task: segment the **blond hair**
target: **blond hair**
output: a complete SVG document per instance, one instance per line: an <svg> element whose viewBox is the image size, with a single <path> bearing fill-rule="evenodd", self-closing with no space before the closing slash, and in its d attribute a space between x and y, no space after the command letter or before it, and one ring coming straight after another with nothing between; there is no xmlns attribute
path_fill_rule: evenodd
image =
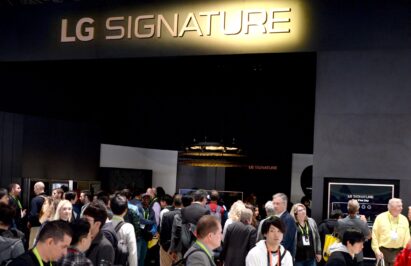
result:
<svg viewBox="0 0 411 266"><path fill-rule="evenodd" d="M241 214L242 210L243 210L246 208L244 203L240 200L238 200L231 206L229 214L228 213L228 218L229 218L234 221L239 221Z"/></svg>
<svg viewBox="0 0 411 266"><path fill-rule="evenodd" d="M58 204L55 211L54 215L53 220L59 220L61 219L60 215L60 211L63 207L69 205L72 209L72 205L70 201L66 200L60 200ZM71 213L68 220L69 221L71 221L72 217L71 218Z"/></svg>
<svg viewBox="0 0 411 266"><path fill-rule="evenodd" d="M290 214L293 218L295 222L298 222L297 215L298 211L298 207L300 207L304 209L306 212L306 206L304 204L300 203L297 203L292 206ZM305 217L305 220L307 220L307 214Z"/></svg>

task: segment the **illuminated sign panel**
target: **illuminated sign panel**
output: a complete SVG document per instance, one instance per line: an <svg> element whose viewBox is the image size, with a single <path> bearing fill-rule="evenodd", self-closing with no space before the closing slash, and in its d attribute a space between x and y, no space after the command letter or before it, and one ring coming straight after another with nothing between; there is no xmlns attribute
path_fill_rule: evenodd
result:
<svg viewBox="0 0 411 266"><path fill-rule="evenodd" d="M305 28L308 24L305 18L303 5L297 1L216 1L199 3L162 5L155 8L145 7L110 10L96 15L91 14L80 17L76 16L64 16L60 18L59 25L60 38L59 42L62 47L68 47L82 43L99 43L99 45L117 45L121 47L136 48L141 47L155 50L160 48L185 49L196 51L202 50L206 53L255 53L285 51L292 51L299 47L304 38Z"/></svg>
<svg viewBox="0 0 411 266"><path fill-rule="evenodd" d="M120 39L130 39L135 38L142 39L155 37L160 38L165 33L172 37L184 37L186 32L196 32L198 36L227 35L254 35L276 33L290 33L290 28L286 26L282 28L279 23L290 23L290 18L277 18L277 14L285 12L291 13L291 8L277 8L279 9L261 10L241 10L234 16L229 19L229 15L224 11L215 11L199 12L197 15L193 13L188 13L179 31L179 21L180 15L175 13L171 23L167 20L163 14L156 15L152 14L146 15L141 15L135 18L131 16L126 17L124 16L108 17L105 21L105 30L108 34L104 38L113 40ZM73 42L77 40L82 41L90 41L94 39L94 19L89 17L79 19L76 25L76 37L67 35L68 19L62 19L61 42ZM215 28L213 24L217 20L219 20L219 27ZM200 21L199 17L205 17L205 21Z"/></svg>
<svg viewBox="0 0 411 266"><path fill-rule="evenodd" d="M312 50L313 40L317 40L313 32L312 8L304 0L271 1L237 0L169 0L124 2L119 0L102 1L98 0L85 0L83 1L69 1L58 4L43 4L11 8L7 10L0 9L0 18L2 42L0 42L0 60L28 60L114 58L172 56L267 53L299 52Z"/></svg>

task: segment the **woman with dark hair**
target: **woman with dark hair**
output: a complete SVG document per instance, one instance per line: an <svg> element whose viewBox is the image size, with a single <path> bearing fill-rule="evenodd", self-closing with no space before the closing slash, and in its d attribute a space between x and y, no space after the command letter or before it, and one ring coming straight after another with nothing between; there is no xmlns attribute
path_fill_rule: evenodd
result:
<svg viewBox="0 0 411 266"><path fill-rule="evenodd" d="M363 248L363 244L365 240L364 234L360 231L354 228L350 228L345 231L342 241L341 245L332 252L326 265L331 266L349 266L353 265L358 266L363 262L356 262L355 255L361 252Z"/></svg>
<svg viewBox="0 0 411 266"><path fill-rule="evenodd" d="M7 189L3 188L0 188L0 202L2 202L8 205L9 201L9 198Z"/></svg>
<svg viewBox="0 0 411 266"><path fill-rule="evenodd" d="M267 219L263 222L261 231L265 239L261 240L257 243L255 247L250 250L246 258L246 266L255 266L268 265L273 266L277 265L288 266L293 266L293 259L289 251L288 251L280 244L283 239L283 235L285 231L285 227L282 221L278 217L274 216Z"/></svg>
<svg viewBox="0 0 411 266"><path fill-rule="evenodd" d="M245 206L246 208L251 210L253 214L252 221L251 225L257 229L258 229L259 223L259 222L256 218L256 207L257 209L259 208L249 203L246 203Z"/></svg>
<svg viewBox="0 0 411 266"><path fill-rule="evenodd" d="M83 219L79 219L70 224L73 234L70 246L67 250L67 253L58 263L59 266L93 266L93 262L85 256L85 252L89 249L92 240L90 230L90 224L84 217Z"/></svg>

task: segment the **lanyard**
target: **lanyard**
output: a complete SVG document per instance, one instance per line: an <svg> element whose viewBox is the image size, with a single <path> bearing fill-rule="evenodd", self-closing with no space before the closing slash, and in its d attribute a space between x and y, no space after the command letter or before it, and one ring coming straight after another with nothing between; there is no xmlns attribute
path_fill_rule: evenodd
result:
<svg viewBox="0 0 411 266"><path fill-rule="evenodd" d="M206 253L210 258L212 261L213 259L207 248L200 242L199 242L197 239L195 243L202 249L202 250L206 252Z"/></svg>
<svg viewBox="0 0 411 266"><path fill-rule="evenodd" d="M391 217L395 218L389 213L388 214L388 219L390 223L391 230L393 230L393 225L392 227L393 224L391 222ZM397 225L395 229L395 233L397 231L399 224L399 218L398 216L398 220L396 224Z"/></svg>
<svg viewBox="0 0 411 266"><path fill-rule="evenodd" d="M36 247L32 249L33 253L34 254L38 261L40 266L44 266L44 265L39 253L38 252L38 251ZM52 266L51 260L49 263L50 266Z"/></svg>
<svg viewBox="0 0 411 266"><path fill-rule="evenodd" d="M309 236L308 227L306 223L305 223L304 227L300 227L302 226L298 223L299 228L302 234L302 235ZM304 233L305 230L305 235Z"/></svg>
<svg viewBox="0 0 411 266"><path fill-rule="evenodd" d="M272 260L273 256L272 255L272 251L269 249L267 244L266 243L267 253L267 266L274 266ZM278 266L280 266L280 246L278 246L278 250L276 251L278 260L277 265Z"/></svg>
<svg viewBox="0 0 411 266"><path fill-rule="evenodd" d="M18 206L21 210L22 208L22 207L21 203L18 198L13 197L15 196L10 195L17 203Z"/></svg>

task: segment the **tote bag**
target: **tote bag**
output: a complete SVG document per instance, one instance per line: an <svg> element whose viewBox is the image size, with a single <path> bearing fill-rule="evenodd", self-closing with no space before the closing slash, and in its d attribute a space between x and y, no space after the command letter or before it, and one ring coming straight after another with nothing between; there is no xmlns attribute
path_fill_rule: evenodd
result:
<svg viewBox="0 0 411 266"><path fill-rule="evenodd" d="M330 248L333 244L338 243L341 241L333 234L326 234L325 237L325 241L323 251L323 260L327 262L330 255Z"/></svg>

